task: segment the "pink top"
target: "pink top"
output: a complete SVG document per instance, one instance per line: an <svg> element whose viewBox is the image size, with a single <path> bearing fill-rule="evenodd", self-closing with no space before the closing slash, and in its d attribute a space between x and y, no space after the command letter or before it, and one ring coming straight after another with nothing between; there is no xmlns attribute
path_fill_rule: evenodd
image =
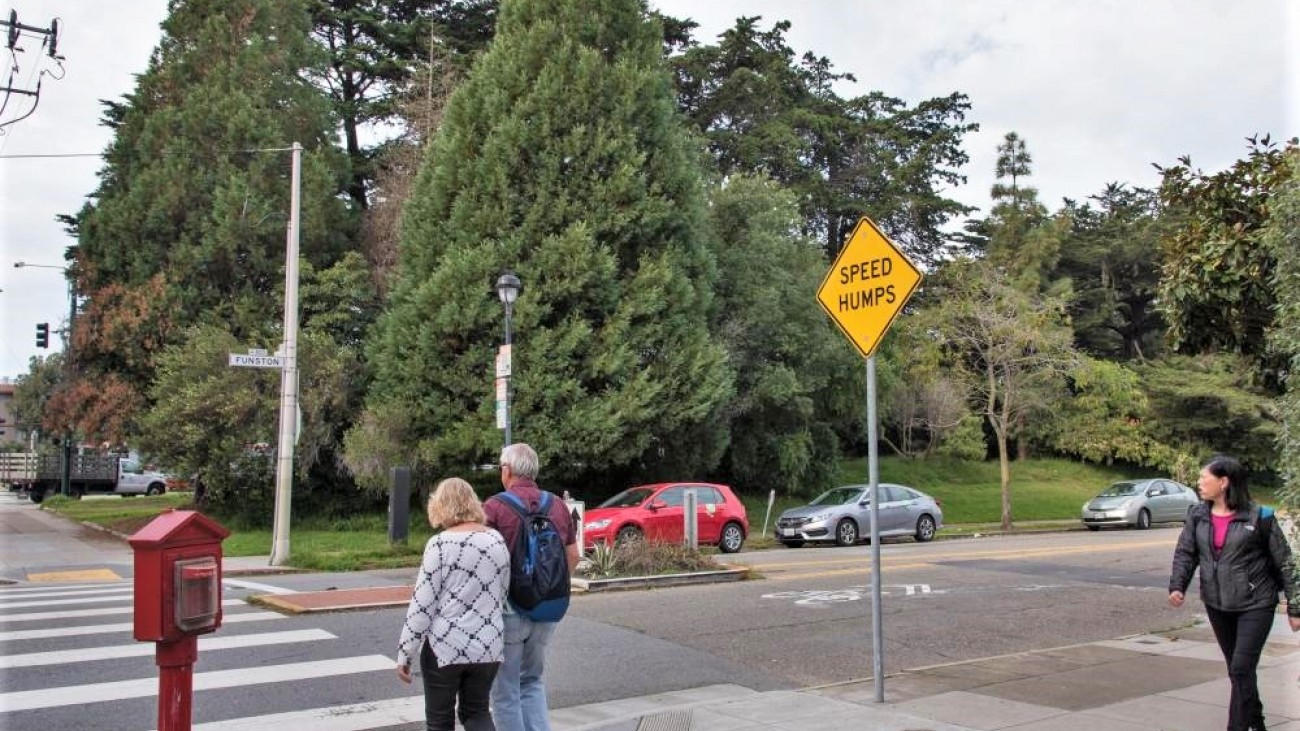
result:
<svg viewBox="0 0 1300 731"><path fill-rule="evenodd" d="M1213 547L1216 552L1222 550L1226 540L1228 528L1235 516L1235 514L1222 515L1212 514L1212 543Z"/></svg>

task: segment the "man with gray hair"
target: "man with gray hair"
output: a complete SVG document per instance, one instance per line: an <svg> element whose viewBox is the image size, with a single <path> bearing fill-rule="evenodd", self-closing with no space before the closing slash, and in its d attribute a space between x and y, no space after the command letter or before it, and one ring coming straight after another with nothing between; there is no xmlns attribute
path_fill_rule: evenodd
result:
<svg viewBox="0 0 1300 731"><path fill-rule="evenodd" d="M534 621L514 610L508 600L504 609L505 653L491 691L493 718L498 731L550 731L547 699L543 677L546 648L557 623ZM526 443L514 443L503 448L499 462L502 486L532 512L540 508L543 492L536 482L539 466L537 453ZM523 526L520 515L499 496L494 496L483 503L488 525L500 532L513 553ZM561 497L551 494L548 516L564 540L570 576L579 559L574 522Z"/></svg>

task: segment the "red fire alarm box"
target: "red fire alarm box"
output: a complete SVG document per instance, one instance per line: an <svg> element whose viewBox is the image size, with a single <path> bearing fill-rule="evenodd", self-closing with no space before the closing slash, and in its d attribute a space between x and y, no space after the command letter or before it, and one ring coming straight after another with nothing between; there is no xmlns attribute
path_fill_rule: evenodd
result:
<svg viewBox="0 0 1300 731"><path fill-rule="evenodd" d="M172 510L164 512L130 538L129 542L134 550L134 634L137 641L163 642L214 631L221 625L221 541L230 534L228 530L198 512Z"/></svg>

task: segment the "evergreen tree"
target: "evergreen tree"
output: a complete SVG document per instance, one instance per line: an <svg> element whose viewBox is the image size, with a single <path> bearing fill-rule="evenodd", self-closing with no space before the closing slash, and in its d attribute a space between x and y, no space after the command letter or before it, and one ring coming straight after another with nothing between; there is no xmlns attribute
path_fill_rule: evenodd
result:
<svg viewBox="0 0 1300 731"><path fill-rule="evenodd" d="M351 163L351 177L346 188L356 207L367 208L376 173L375 158L380 146L362 144L362 134L368 126L389 122L398 111L397 102L413 81L417 68L431 67L434 57L464 70L489 43L494 32L498 0L308 0L313 22L313 37L328 55L328 63L318 69L317 82L328 91L340 120L344 144Z"/></svg>
<svg viewBox="0 0 1300 731"><path fill-rule="evenodd" d="M1142 360L1160 355L1164 330L1155 302L1160 273L1159 209L1153 192L1112 182L1082 205L1068 199L1065 206L1071 229L1061 247L1061 257L1054 276L1069 278L1075 295L1070 310L1077 345L1092 355L1114 360Z"/></svg>
<svg viewBox="0 0 1300 731"><path fill-rule="evenodd" d="M737 396L729 405L731 443L722 467L725 480L742 490L760 494L774 488L785 494L816 494L830 487L837 473L840 433L851 433L861 418L865 396L859 359L819 308L807 306L810 292L815 291L826 271L817 244L798 235L798 214L793 195L768 180L736 175L712 194L710 209L719 238L718 255L719 269L727 273L718 283L718 321L713 329L724 346L737 375Z"/></svg>
<svg viewBox="0 0 1300 731"><path fill-rule="evenodd" d="M303 5L295 0L176 0L162 26L164 34L135 90L121 102L109 103L105 122L116 131L93 200L70 222L79 239L74 256L78 290L85 298L84 312L77 320L73 343L80 385L69 394L69 411L88 413L109 408L103 401L105 373L118 385L117 402L124 405L144 395L153 376L156 354L169 345L184 341L184 331L198 323L218 324L244 343L274 334L280 324L285 246L285 219L290 197L290 142L299 141L307 148L303 164L301 249L304 257L321 268L330 265L347 245L352 218L339 199L346 161L332 147L333 126L327 99L299 75L320 61L308 39L311 24Z"/></svg>
<svg viewBox="0 0 1300 731"><path fill-rule="evenodd" d="M726 443L718 408L731 394L732 378L721 347L709 339L707 325L716 273L695 159L676 115L670 79L662 64L662 33L637 0L514 0L502 4L495 42L453 96L409 201L402 229L399 277L369 353L376 377L362 422L348 437L348 462L363 480L380 485L392 463L414 463L426 474L462 469L491 459L502 443L493 418L492 362L501 338L502 308L490 288L502 270L517 271L525 287L514 308L515 340L512 412L515 438L538 447L550 484L609 491L619 486L610 476L702 473L715 465Z"/></svg>
<svg viewBox="0 0 1300 731"><path fill-rule="evenodd" d="M978 126L964 122L970 101L960 93L923 101L913 107L879 92L845 100L833 89L837 83L856 81L852 75L836 72L830 60L808 52L799 57L784 38L792 24L782 20L763 32L758 17L742 17L712 45L693 45L673 60L682 111L704 137L722 176L742 173L767 175L794 191L804 220L803 233L822 242L826 252L834 256L861 215L869 215L916 260L930 264L940 259L950 237L941 230L952 217L969 213L969 208L942 195L942 191L965 181L957 170L969 159L961 147L962 136Z"/></svg>

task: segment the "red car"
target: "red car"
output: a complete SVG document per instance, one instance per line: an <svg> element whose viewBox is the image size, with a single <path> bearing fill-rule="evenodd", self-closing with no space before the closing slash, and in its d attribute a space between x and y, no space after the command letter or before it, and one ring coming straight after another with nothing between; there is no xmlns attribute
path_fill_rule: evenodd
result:
<svg viewBox="0 0 1300 731"><path fill-rule="evenodd" d="M684 507L687 489L696 491L698 540L702 544L716 544L725 554L740 551L749 529L745 507L728 486L720 484L673 482L632 487L612 497L585 514L583 544L587 549L599 542L608 542L640 537L657 542L682 542L684 538Z"/></svg>

